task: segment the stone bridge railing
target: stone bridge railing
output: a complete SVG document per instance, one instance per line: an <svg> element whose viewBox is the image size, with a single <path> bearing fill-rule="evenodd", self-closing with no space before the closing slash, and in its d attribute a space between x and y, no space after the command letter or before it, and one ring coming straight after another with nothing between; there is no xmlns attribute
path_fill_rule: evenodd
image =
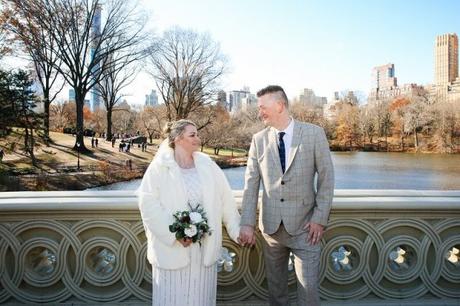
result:
<svg viewBox="0 0 460 306"><path fill-rule="evenodd" d="M148 305L151 298L151 270L146 258L146 242L135 197L132 192L111 191L69 192L22 192L0 193L0 303L9 305L38 303L52 305L62 304L87 305L110 302L114 305ZM338 190L335 197L329 226L322 242L323 246L321 265L321 297L325 300L335 301L352 300L385 302L417 299L457 303L460 295L460 191L400 191ZM218 301L264 301L267 294L260 240L254 249L240 248L224 236L224 247L236 254L231 273L224 269L219 273ZM295 275L291 272L290 281L292 298L295 299ZM236 198L241 201L241 192L235 191ZM225 268L231 268L231 263L226 261Z"/></svg>

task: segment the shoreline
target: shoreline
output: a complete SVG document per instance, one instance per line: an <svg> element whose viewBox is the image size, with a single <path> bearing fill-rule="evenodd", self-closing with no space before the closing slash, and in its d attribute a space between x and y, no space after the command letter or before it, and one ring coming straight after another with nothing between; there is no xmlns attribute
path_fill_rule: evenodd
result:
<svg viewBox="0 0 460 306"><path fill-rule="evenodd" d="M84 190L90 188L100 187L120 182L125 182L137 179L141 179L149 163L144 163L138 165L131 170L124 166L120 166L109 169L100 170L78 171L75 169L70 169L66 172L50 173L18 173L15 171L0 172L0 192L7 191L47 191L70 190ZM234 158L218 156L210 156L218 164L221 169L233 168L246 166L247 156ZM408 151L403 152L371 151L355 150L351 151L339 150L334 150L330 152L343 153L356 153L360 152L373 153L400 153L413 155L414 154L442 154L446 156L459 153L412 152Z"/></svg>
<svg viewBox="0 0 460 306"><path fill-rule="evenodd" d="M48 191L71 190L84 190L90 188L100 187L120 182L124 182L142 178L149 164L148 163L137 166L131 170L125 167L117 167L117 169L108 170L78 171L75 168L67 172L51 173L41 172L43 173L26 173L22 174L15 171L8 171L0 172L0 192L15 191ZM218 164L221 169L240 167L246 165L246 156L243 162L243 158L212 158Z"/></svg>

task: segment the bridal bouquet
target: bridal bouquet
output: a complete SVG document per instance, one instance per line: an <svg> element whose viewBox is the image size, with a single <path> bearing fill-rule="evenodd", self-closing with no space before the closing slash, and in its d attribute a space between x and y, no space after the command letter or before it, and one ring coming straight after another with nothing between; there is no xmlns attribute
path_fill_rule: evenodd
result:
<svg viewBox="0 0 460 306"><path fill-rule="evenodd" d="M194 209L188 202L190 209L189 211L177 211L173 216L175 220L169 227L170 232L175 233L176 239L180 240L186 238L191 239L193 243L198 242L201 246L201 241L205 236L206 234L211 235L211 232L206 214L199 203Z"/></svg>

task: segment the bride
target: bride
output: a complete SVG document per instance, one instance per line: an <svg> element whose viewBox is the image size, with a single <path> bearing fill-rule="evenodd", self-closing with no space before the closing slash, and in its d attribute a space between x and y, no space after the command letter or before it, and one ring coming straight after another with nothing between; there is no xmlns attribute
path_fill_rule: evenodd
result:
<svg viewBox="0 0 460 306"><path fill-rule="evenodd" d="M198 152L201 143L194 122L187 120L180 120L169 124L167 129L168 137L162 144L146 172L138 191L139 205L148 245L147 257L152 266L152 305L164 306L183 305L216 305L217 276L216 261L220 253L222 241L222 221L230 237L236 242L239 234L240 217L229 185L221 169L205 154ZM200 205L206 214L211 234L204 237L201 243L193 242L189 237L178 239L168 227L175 222L173 213L190 210L189 203L196 207Z"/></svg>

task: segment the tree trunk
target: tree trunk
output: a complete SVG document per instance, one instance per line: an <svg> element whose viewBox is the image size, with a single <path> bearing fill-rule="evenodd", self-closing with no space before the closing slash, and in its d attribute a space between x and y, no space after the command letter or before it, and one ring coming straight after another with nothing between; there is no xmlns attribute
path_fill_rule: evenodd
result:
<svg viewBox="0 0 460 306"><path fill-rule="evenodd" d="M28 121L26 118L26 124L24 128L25 132L24 143L26 153L30 156L32 163L33 166L36 166L36 162L33 150L34 148L33 134L33 130L31 127L29 131L29 128Z"/></svg>
<svg viewBox="0 0 460 306"><path fill-rule="evenodd" d="M45 92L47 93L44 93L44 110L43 127L43 131L44 133L43 138L45 143L48 148L49 146L50 139L49 132L49 125L50 109L49 92Z"/></svg>
<svg viewBox="0 0 460 306"><path fill-rule="evenodd" d="M34 141L33 128L31 128L30 131L30 143L29 152L33 166L37 167L36 159L34 153Z"/></svg>
<svg viewBox="0 0 460 306"><path fill-rule="evenodd" d="M81 152L86 152L89 150L85 147L84 140L84 120L83 116L84 100L85 96L81 91L80 89L75 89L75 87L74 86L75 91L76 114L76 135L75 144L73 149L78 151ZM79 146L76 145L79 144Z"/></svg>
<svg viewBox="0 0 460 306"><path fill-rule="evenodd" d="M414 144L415 150L417 153L418 149L418 135L415 127L414 129Z"/></svg>
<svg viewBox="0 0 460 306"><path fill-rule="evenodd" d="M106 115L107 123L107 131L106 140L111 141L112 139L112 110L111 108L109 109L108 107Z"/></svg>

